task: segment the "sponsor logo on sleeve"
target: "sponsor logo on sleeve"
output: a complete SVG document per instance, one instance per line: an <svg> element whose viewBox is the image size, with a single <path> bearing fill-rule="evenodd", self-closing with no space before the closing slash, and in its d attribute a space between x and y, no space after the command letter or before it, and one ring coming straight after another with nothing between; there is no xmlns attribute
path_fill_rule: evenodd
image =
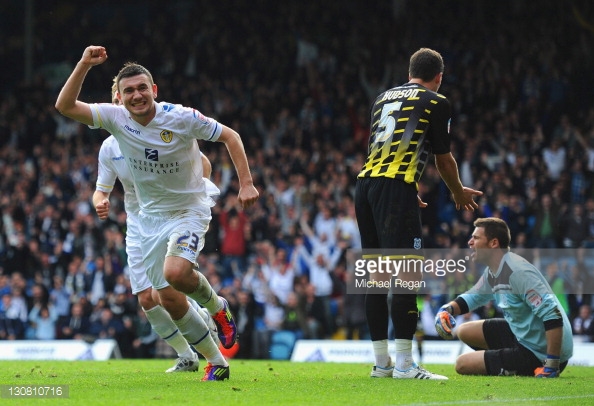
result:
<svg viewBox="0 0 594 406"><path fill-rule="evenodd" d="M542 303L542 298L540 294L535 290L531 288L526 294L527 301L535 308L539 307Z"/></svg>

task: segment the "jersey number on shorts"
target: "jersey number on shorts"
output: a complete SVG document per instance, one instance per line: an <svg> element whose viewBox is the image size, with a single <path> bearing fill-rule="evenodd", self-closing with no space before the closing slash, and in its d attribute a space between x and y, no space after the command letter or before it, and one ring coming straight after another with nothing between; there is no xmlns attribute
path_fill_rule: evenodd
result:
<svg viewBox="0 0 594 406"><path fill-rule="evenodd" d="M186 245L190 250L196 251L198 250L199 242L200 239L198 234L194 233L189 234L191 235L186 235L179 237L177 241L178 245L182 245L182 246ZM185 241L189 239L188 243Z"/></svg>

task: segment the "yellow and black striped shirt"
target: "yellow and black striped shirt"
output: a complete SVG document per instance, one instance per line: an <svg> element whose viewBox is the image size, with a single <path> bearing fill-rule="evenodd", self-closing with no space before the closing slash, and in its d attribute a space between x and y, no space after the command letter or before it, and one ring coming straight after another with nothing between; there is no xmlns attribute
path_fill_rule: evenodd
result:
<svg viewBox="0 0 594 406"><path fill-rule="evenodd" d="M385 177L399 179L409 183L417 184L423 172L430 153L441 154L450 152L450 136L449 132L450 114L450 104L446 97L415 83L409 83L391 89L380 94L374 103L371 114L371 133L369 141L368 156L364 165L358 177Z"/></svg>

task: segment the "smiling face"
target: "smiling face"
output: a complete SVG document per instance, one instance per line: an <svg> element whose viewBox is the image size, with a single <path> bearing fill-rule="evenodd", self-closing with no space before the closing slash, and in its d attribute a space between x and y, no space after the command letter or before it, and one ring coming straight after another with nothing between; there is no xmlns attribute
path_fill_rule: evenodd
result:
<svg viewBox="0 0 594 406"><path fill-rule="evenodd" d="M155 108L154 101L157 96L157 85L152 83L147 75L143 74L124 78L119 81L119 99L121 103L129 112L134 120L143 125L147 124L151 121L155 114Z"/></svg>

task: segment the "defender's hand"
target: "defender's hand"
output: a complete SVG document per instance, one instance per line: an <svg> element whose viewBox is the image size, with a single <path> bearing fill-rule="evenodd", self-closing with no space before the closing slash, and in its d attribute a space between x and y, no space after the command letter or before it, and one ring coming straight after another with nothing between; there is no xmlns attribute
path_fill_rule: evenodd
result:
<svg viewBox="0 0 594 406"><path fill-rule="evenodd" d="M479 207L478 203L474 201L474 196L482 196L484 192L467 187L463 187L462 194L457 196L452 196L454 201L456 205L457 210L463 209L473 211Z"/></svg>

